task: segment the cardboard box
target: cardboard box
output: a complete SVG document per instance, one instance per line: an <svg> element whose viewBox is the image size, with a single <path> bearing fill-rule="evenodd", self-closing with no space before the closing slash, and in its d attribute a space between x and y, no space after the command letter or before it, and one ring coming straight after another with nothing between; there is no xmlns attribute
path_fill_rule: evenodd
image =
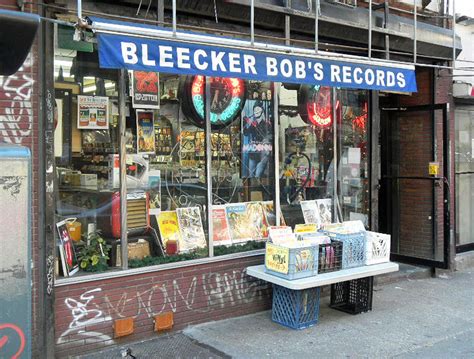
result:
<svg viewBox="0 0 474 359"><path fill-rule="evenodd" d="M83 187L91 187L96 189L98 184L97 175L98 174L81 174L80 177L80 185Z"/></svg>
<svg viewBox="0 0 474 359"><path fill-rule="evenodd" d="M128 243L128 259L143 259L143 258L151 255L150 249L150 245L148 241L144 239L140 239L134 243ZM121 266L121 245L119 244L117 245L116 262L116 266Z"/></svg>

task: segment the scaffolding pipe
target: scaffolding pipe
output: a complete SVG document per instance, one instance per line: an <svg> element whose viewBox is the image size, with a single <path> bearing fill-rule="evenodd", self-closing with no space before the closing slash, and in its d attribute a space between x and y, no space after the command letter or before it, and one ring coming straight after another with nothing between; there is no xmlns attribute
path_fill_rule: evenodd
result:
<svg viewBox="0 0 474 359"><path fill-rule="evenodd" d="M82 22L82 0L78 0L77 3L77 12L79 21Z"/></svg>
<svg viewBox="0 0 474 359"><path fill-rule="evenodd" d="M414 0L414 32L413 39L414 37L413 48L413 61L415 65L417 61L417 0Z"/></svg>
<svg viewBox="0 0 474 359"><path fill-rule="evenodd" d="M173 0L172 3L172 21L173 37L176 37L177 27L176 9L176 0Z"/></svg>
<svg viewBox="0 0 474 359"><path fill-rule="evenodd" d="M318 45L319 39L319 10L319 0L316 0L314 1L315 5L315 47L315 53L317 54L319 50L319 43Z"/></svg>
<svg viewBox="0 0 474 359"><path fill-rule="evenodd" d="M453 9L452 28L452 69L454 70L456 67L456 60L455 62L456 57L455 38L456 19L455 10L455 0L453 0Z"/></svg>
<svg viewBox="0 0 474 359"><path fill-rule="evenodd" d="M251 12L250 16L251 34L251 45L253 48L255 39L254 26L254 18L255 14L254 13L255 7L254 0L251 0Z"/></svg>
<svg viewBox="0 0 474 359"><path fill-rule="evenodd" d="M372 0L369 0L369 23L368 46L368 58L371 59L372 55Z"/></svg>

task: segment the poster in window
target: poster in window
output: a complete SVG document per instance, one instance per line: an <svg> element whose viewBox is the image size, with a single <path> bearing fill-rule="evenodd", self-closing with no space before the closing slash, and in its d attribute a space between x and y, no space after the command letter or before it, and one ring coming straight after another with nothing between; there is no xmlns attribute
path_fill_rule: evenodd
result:
<svg viewBox="0 0 474 359"><path fill-rule="evenodd" d="M161 238L164 246L166 246L167 241L172 240L177 241L179 244L181 240L180 230L178 222L178 218L175 211L161 211L156 217Z"/></svg>
<svg viewBox="0 0 474 359"><path fill-rule="evenodd" d="M247 212L247 206L243 203L239 203L237 204L230 204L226 206L226 213L229 225L232 241L232 243L236 243L245 242L253 239L254 232L249 223Z"/></svg>
<svg viewBox="0 0 474 359"><path fill-rule="evenodd" d="M327 224L331 224L332 222L332 199L328 198L329 199L320 199L316 200L317 207L319 212L320 224L323 226Z"/></svg>
<svg viewBox="0 0 474 359"><path fill-rule="evenodd" d="M154 122L154 111L137 110L136 113L137 137L137 154L155 154L155 145Z"/></svg>
<svg viewBox="0 0 474 359"><path fill-rule="evenodd" d="M212 210L213 230L213 241L215 245L222 245L231 244L231 240L228 222L227 221L225 206L214 206Z"/></svg>
<svg viewBox="0 0 474 359"><path fill-rule="evenodd" d="M248 98L242 111L242 178L259 178L271 176L270 172L272 167L270 165L273 148L273 103L272 98L271 83L267 82L254 83L250 82L247 89L247 94Z"/></svg>
<svg viewBox="0 0 474 359"><path fill-rule="evenodd" d="M152 215L156 215L160 213L161 209L161 174L160 170L150 170L148 178L149 188L149 207L150 205L149 214Z"/></svg>
<svg viewBox="0 0 474 359"><path fill-rule="evenodd" d="M59 246L60 256L63 274L66 277L72 276L74 274L79 270L79 266L73 243L68 231L66 223L66 219L62 221L57 223L56 225L59 237Z"/></svg>
<svg viewBox="0 0 474 359"><path fill-rule="evenodd" d="M109 125L109 115L108 111L109 103L109 97L93 96L82 96L77 96L78 106L78 118L77 129L108 129Z"/></svg>
<svg viewBox="0 0 474 359"><path fill-rule="evenodd" d="M268 237L268 224L266 216L261 202L249 202L245 204L247 208L246 208L248 219L249 225L253 231L252 238L256 240L260 240Z"/></svg>
<svg viewBox="0 0 474 359"><path fill-rule="evenodd" d="M179 208L176 210L178 218L179 227L181 232L181 240L179 244L180 251L189 251L198 248L205 248L207 244L203 227L201 219L200 211L199 207L187 207L185 208Z"/></svg>
<svg viewBox="0 0 474 359"><path fill-rule="evenodd" d="M159 76L157 72L132 71L131 77L132 81L132 105L134 108L153 109L159 109L160 105L159 86Z"/></svg>
<svg viewBox="0 0 474 359"><path fill-rule="evenodd" d="M309 200L305 201L300 202L304 220L306 224L316 224L319 228L321 224L321 220L318 205L317 205L315 200Z"/></svg>

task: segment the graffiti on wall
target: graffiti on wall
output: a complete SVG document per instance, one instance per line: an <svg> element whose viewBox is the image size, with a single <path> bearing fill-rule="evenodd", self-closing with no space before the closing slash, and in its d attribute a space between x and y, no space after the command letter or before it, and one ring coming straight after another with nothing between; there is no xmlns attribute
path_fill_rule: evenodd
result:
<svg viewBox="0 0 474 359"><path fill-rule="evenodd" d="M24 351L26 343L25 336L23 332L19 327L14 324L8 323L4 324L0 324L0 356L3 358L9 357L10 358L15 359L19 358ZM13 345L9 344L13 342Z"/></svg>
<svg viewBox="0 0 474 359"><path fill-rule="evenodd" d="M125 317L142 318L152 318L156 315L166 311L178 312L183 310L199 313L209 313L216 310L252 302L263 297L267 285L257 281L249 282L245 275L245 269L219 273L207 273L184 280L175 279L169 282L153 285L143 290L126 290L119 294L109 295L100 288L96 288L83 293L78 299L66 298L64 302L71 314L71 319L68 329L60 335L57 343L61 344L78 339L84 339L86 343L95 343L113 340L110 336L101 332L96 326L117 319ZM204 304L201 296L204 295Z"/></svg>
<svg viewBox="0 0 474 359"><path fill-rule="evenodd" d="M32 55L30 54L18 72L10 76L0 76L0 142L15 144L22 144L23 139L31 134L31 129L33 121L33 113L31 96L32 96L34 82L32 73L33 65Z"/></svg>

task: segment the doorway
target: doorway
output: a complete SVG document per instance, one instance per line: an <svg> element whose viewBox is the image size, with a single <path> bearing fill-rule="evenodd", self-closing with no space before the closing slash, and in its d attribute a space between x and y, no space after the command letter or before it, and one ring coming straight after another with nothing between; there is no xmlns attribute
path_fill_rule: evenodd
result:
<svg viewBox="0 0 474 359"><path fill-rule="evenodd" d="M442 268L448 268L449 256L449 185L447 180L449 164L448 153L448 144L447 109L445 105L381 108L381 179L379 196L379 207L380 231L391 234L391 259L411 264ZM429 173L437 169L437 173Z"/></svg>

